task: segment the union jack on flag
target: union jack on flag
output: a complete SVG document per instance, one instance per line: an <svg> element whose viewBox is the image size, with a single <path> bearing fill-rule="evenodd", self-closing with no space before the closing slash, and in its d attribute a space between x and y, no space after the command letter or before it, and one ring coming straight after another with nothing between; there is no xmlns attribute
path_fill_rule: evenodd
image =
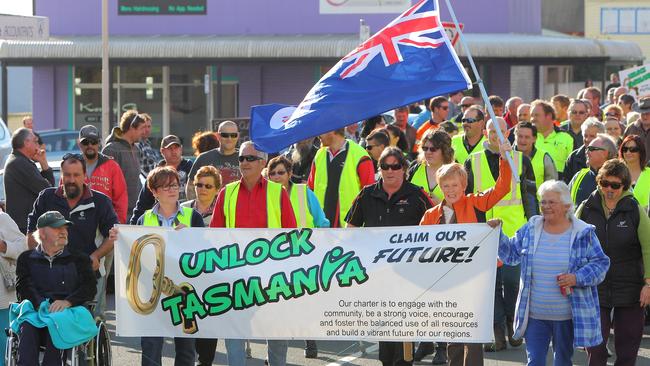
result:
<svg viewBox="0 0 650 366"><path fill-rule="evenodd" d="M431 9L432 1L420 0L417 4L408 10L343 58L342 61L354 61L354 63L345 68L340 74L341 78L351 77L363 70L377 55L381 55L385 66L389 66L404 60L399 45L423 48L436 48L444 43L445 33L440 21L437 6Z"/></svg>
<svg viewBox="0 0 650 366"><path fill-rule="evenodd" d="M251 137L258 149L269 152L276 152L298 141L340 128L396 108L431 97L471 88L471 82L446 35L439 17L438 0L421 0L345 56L315 84L296 108L278 104L255 106L251 108Z"/></svg>

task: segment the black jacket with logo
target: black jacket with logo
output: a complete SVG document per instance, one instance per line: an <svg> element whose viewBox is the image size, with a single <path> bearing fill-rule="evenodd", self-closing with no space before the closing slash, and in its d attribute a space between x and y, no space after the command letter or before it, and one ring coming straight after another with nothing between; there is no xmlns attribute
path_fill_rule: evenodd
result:
<svg viewBox="0 0 650 366"><path fill-rule="evenodd" d="M625 306L638 306L640 293L644 282L644 273L641 246L637 231L640 220L640 209L638 203L630 192L625 192L618 202L609 219L605 217L600 190L596 190L583 202L577 211L578 217L584 221L595 226L597 235L604 252L610 259L610 266L605 279L598 287L600 306L604 307Z"/></svg>
<svg viewBox="0 0 650 366"><path fill-rule="evenodd" d="M421 219L426 211L433 206L432 202L425 192L419 187L409 182L405 181L397 192L389 198L382 186L383 182L380 180L374 184L364 187L355 199L345 221L357 227L375 227L419 225Z"/></svg>

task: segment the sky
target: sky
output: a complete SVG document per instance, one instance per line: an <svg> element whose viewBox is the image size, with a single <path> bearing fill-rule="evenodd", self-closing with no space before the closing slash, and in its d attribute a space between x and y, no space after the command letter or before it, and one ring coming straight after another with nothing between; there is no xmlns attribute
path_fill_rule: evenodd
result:
<svg viewBox="0 0 650 366"><path fill-rule="evenodd" d="M32 0L10 0L6 1L2 0L4 1L0 1L0 14L30 15L32 15Z"/></svg>

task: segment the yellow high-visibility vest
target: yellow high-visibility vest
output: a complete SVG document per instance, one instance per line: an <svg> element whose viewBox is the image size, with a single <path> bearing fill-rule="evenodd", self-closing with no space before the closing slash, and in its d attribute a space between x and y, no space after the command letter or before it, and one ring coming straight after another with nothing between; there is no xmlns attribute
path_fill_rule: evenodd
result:
<svg viewBox="0 0 650 366"><path fill-rule="evenodd" d="M267 228L281 228L281 193L283 188L282 185L271 181L267 181L266 194L267 218ZM241 181L236 181L226 185L224 204L224 213L226 225L227 228L236 228L236 209L238 193L240 188Z"/></svg>

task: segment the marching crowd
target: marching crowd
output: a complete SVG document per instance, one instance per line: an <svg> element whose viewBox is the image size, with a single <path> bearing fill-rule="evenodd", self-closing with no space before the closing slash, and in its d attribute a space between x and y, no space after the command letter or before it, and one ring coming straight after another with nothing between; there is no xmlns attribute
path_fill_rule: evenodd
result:
<svg viewBox="0 0 650 366"><path fill-rule="evenodd" d="M529 365L544 365L552 341L555 365L571 365L574 348L586 348L590 365L605 365L610 352L605 345L613 328L615 365L634 365L642 337L646 308L650 301L650 241L648 152L650 148L650 97L636 97L615 83L603 93L596 87L584 88L574 98L558 94L549 101L491 96L488 100L497 117L491 119L483 103L461 91L411 105L293 144L286 151L270 154L257 150L253 142L241 142L237 123L221 122L216 132L197 132L191 143L197 157L192 161L183 157L183 141L174 135L164 136L158 148L150 144L151 116L134 110L126 111L105 141L91 124L80 128L78 142L81 154L65 154L61 163L61 179L57 183L31 122L12 134L12 152L5 165L6 213L0 212L0 270L6 287L0 290L0 326L7 328L10 302L29 300L36 306L44 299L51 299L50 313L96 300L95 316L104 316L107 281L118 223L147 226L254 228L406 226L485 222L501 231L495 290L494 303L494 343L485 345L466 343L420 343L415 352L401 343L380 342L379 358L383 365L409 365L433 353L433 364L483 365L483 352L496 352L525 343ZM217 339L175 338L175 365L210 365L214 361ZM58 364L66 352L54 349L48 334L25 322L20 330L30 342L20 342L18 364L29 364L40 343L47 344L45 363ZM161 365L163 338L142 337L142 365ZM226 339L225 343L229 366L246 365L246 340ZM269 340L267 361L270 366L286 365L287 341ZM316 341L305 340L305 358L318 357ZM509 141L500 141L498 131Z"/></svg>

